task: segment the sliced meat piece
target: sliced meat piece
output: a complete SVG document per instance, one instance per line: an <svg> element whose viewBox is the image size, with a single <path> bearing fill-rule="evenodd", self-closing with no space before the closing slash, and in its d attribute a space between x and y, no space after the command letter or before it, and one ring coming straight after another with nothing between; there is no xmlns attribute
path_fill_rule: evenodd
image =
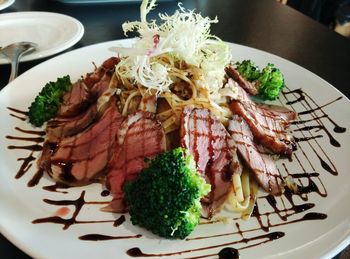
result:
<svg viewBox="0 0 350 259"><path fill-rule="evenodd" d="M100 97L109 87L114 71L115 70L106 70L104 74L100 79L100 80L93 85L90 89L90 94L96 98Z"/></svg>
<svg viewBox="0 0 350 259"><path fill-rule="evenodd" d="M230 166L230 171L231 169L232 174L237 174L242 175L243 171L243 166L241 162L238 157L238 150L237 146L235 142L231 137L228 142L230 150L231 150L232 158Z"/></svg>
<svg viewBox="0 0 350 259"><path fill-rule="evenodd" d="M233 114L237 114L244 118L248 124L254 136L258 142L276 154L291 156L294 149L294 143L291 137L287 134L286 129L290 123L275 116L267 111L258 107L253 103L248 104L246 103L243 104L234 100L230 105Z"/></svg>
<svg viewBox="0 0 350 259"><path fill-rule="evenodd" d="M250 82L241 76L237 70L231 65L227 67L225 69L228 76L235 80L239 85L241 87L247 92L251 95L257 95L258 93L257 84L255 83Z"/></svg>
<svg viewBox="0 0 350 259"><path fill-rule="evenodd" d="M280 174L275 164L273 159L268 154L260 152L259 149L254 142L254 138L252 133L248 125L244 119L237 115L233 115L232 119L229 122L228 130L232 138L237 146L239 152L242 157L253 172L258 182L263 189L268 192L274 195L282 195L284 188L282 179Z"/></svg>
<svg viewBox="0 0 350 259"><path fill-rule="evenodd" d="M248 124L254 136L258 142L273 152L273 153L290 156L292 153L295 146L293 139L287 134L287 130L290 124L290 121L295 119L296 115L293 111L291 111L284 107L273 105L274 106L269 105L259 104L253 102L241 87L237 86L237 100L231 101L230 108L233 113L242 116Z"/></svg>
<svg viewBox="0 0 350 259"><path fill-rule="evenodd" d="M283 106L274 105L260 104L256 104L259 109L263 110L271 116L271 117L275 116L275 119L279 120L283 120L286 127L287 129L289 126L290 122L296 119L297 115L294 111L290 110Z"/></svg>
<svg viewBox="0 0 350 259"><path fill-rule="evenodd" d="M114 71L115 67L115 65L119 63L120 59L115 57L111 57L103 62L103 63L100 67L96 68L94 72L90 73L87 74L84 79L83 79L88 88L92 88L96 83L100 81L103 76L105 75L106 71Z"/></svg>
<svg viewBox="0 0 350 259"><path fill-rule="evenodd" d="M193 155L197 165L197 169L200 173L212 187L212 191L201 201L204 206L203 216L209 218L219 209L225 199L231 186L231 173L229 169L229 165L231 160L231 155L228 143L229 135L222 123L218 120L215 117L208 109L204 109L185 107L182 114L181 121L180 135L181 139L180 142L182 147L186 148Z"/></svg>
<svg viewBox="0 0 350 259"><path fill-rule="evenodd" d="M97 105L91 105L85 112L78 115L74 117L67 118L63 117L57 117L47 123L47 127L46 129L47 135L47 139L51 142L58 142L62 138L72 136L82 131L90 125L93 121L97 115Z"/></svg>
<svg viewBox="0 0 350 259"><path fill-rule="evenodd" d="M79 134L71 137L61 139L50 159L50 167L49 174L56 180L72 186L82 185L91 183L106 166L111 157L112 152L112 148L115 142L115 138L117 131L123 120L122 116L118 111L113 99L112 103L104 112L101 118L94 124Z"/></svg>
<svg viewBox="0 0 350 259"><path fill-rule="evenodd" d="M236 86L237 95L236 96L235 101L238 101L249 108L254 105L254 109L256 108L262 110L262 111L267 113L272 117L273 117L278 120L285 120L284 125L288 126L290 121L295 120L297 114L293 111L283 106L278 105L266 104L256 103L252 101L247 93L242 87L238 86Z"/></svg>
<svg viewBox="0 0 350 259"><path fill-rule="evenodd" d="M91 97L88 89L83 80L78 80L77 82L72 85L71 91L67 92L63 97L63 101L60 107L58 112L58 116L65 117L70 117L75 116L78 114L87 107L91 100Z"/></svg>
<svg viewBox="0 0 350 259"><path fill-rule="evenodd" d="M85 78L80 80L73 84L71 91L67 92L63 97L63 101L60 107L57 115L61 117L71 117L75 116L79 114L83 111L92 103L96 102L97 99L107 90L112 78L114 72L115 66L119 61L119 59L115 57L111 57L104 62L100 67L96 68L94 72L87 74Z"/></svg>
<svg viewBox="0 0 350 259"><path fill-rule="evenodd" d="M240 86L236 84L236 88L235 88L237 92L236 91L237 97L234 99L237 101L239 101L243 103L244 102L252 102L252 101L249 96L247 92Z"/></svg>
<svg viewBox="0 0 350 259"><path fill-rule="evenodd" d="M202 206L203 204L202 216L208 219L212 218L213 215L219 211L226 199L229 192L232 187L231 178L232 180L232 171L229 170L230 161L228 160L228 156L229 156L228 152L220 152L220 156L216 158L211 166L209 166L207 175L206 179L212 185L212 190L207 197L205 197L201 200Z"/></svg>
<svg viewBox="0 0 350 259"><path fill-rule="evenodd" d="M125 181L133 181L146 165L144 161L145 158L152 158L156 155L166 150L166 140L164 131L162 125L155 119L155 115L153 113L142 111L138 111L128 116L121 126L117 134L118 145L114 147L113 157L108 166L107 185L113 195L113 200L110 205L104 208L105 211L122 212L126 212L126 207L123 198L124 198L123 187Z"/></svg>
<svg viewBox="0 0 350 259"><path fill-rule="evenodd" d="M278 120L282 120L285 122L283 122L286 126L287 127L289 126L289 122L296 119L297 114L293 111L283 106L267 104L256 103L251 100L249 96L243 88L239 86L236 86L237 94L235 101L238 101L244 105L250 108L254 105L254 110L256 106L256 108L261 110L264 112L268 113L270 117L272 117Z"/></svg>
<svg viewBox="0 0 350 259"><path fill-rule="evenodd" d="M43 145L43 149L40 157L37 162L38 168L42 169L48 173L50 176L51 168L51 158L52 154L56 151L57 147L57 143L48 141L45 141Z"/></svg>
<svg viewBox="0 0 350 259"><path fill-rule="evenodd" d="M56 142L60 138L74 135L80 132L88 126L96 116L98 110L103 110L110 99L114 94L114 89L109 89L110 84L116 85L117 83L116 78L112 79L114 71L114 66L119 59L113 57L104 62L103 65L96 69L98 71L94 76L90 75L94 78L94 85L89 88L85 83L85 80L78 80L78 82L73 85L72 90L65 95L58 114L54 119L48 122L47 132L49 141Z"/></svg>

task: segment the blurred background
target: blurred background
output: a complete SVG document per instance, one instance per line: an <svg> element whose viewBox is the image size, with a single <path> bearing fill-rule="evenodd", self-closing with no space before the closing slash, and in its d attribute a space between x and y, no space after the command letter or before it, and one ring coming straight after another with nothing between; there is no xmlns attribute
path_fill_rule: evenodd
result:
<svg viewBox="0 0 350 259"><path fill-rule="evenodd" d="M350 38L350 0L276 0L281 3L289 6L299 11L326 26L333 29L337 32L346 37Z"/></svg>

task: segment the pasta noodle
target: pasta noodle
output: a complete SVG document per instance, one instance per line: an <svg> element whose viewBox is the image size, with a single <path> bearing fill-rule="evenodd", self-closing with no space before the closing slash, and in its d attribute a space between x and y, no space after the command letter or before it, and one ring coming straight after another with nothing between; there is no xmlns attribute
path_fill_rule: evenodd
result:
<svg viewBox="0 0 350 259"><path fill-rule="evenodd" d="M141 97L150 92L157 96L158 108L156 115L157 119L161 122L166 134L179 130L182 110L187 106L191 106L209 109L225 126L232 114L228 106L229 98L235 97L234 82L224 78L222 82L222 88L217 92L211 92L205 85L201 69L197 67L189 65L182 61L175 62L165 56L160 56L159 61L163 66L167 66L173 83L168 91L158 93L152 89L147 89L140 84L132 81L124 77L120 79L118 83L120 103L123 117L133 112L133 101L138 104ZM258 185L250 175L249 171L245 170L241 175L237 174L233 174L232 181L232 190L228 195L226 206L229 210L241 213L241 217L245 219L249 218L253 210L257 195Z"/></svg>
<svg viewBox="0 0 350 259"><path fill-rule="evenodd" d="M251 214L253 211L257 196L258 186L256 182L250 175L249 171L243 171L242 175L234 174L232 178L233 188L229 194L228 193L228 198L225 207L229 210L241 213L241 218L247 220L249 219Z"/></svg>

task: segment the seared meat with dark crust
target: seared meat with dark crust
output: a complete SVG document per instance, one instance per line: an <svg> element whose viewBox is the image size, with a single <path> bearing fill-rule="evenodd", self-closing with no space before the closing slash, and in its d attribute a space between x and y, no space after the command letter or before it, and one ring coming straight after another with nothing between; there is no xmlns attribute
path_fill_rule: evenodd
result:
<svg viewBox="0 0 350 259"><path fill-rule="evenodd" d="M296 115L294 112L283 107L275 106L270 106L261 104L257 104L250 100L247 94L243 89L237 86L238 95L237 100L231 101L230 108L233 114L237 114L243 118L248 124L257 142L261 144L274 153L284 155L290 156L295 146L292 138L287 133L290 121L295 119Z"/></svg>
<svg viewBox="0 0 350 259"><path fill-rule="evenodd" d="M229 76L236 81L239 85L241 87L247 92L251 95L257 95L258 93L257 85L254 83L249 82L249 81L242 77L236 69L231 65L227 67L225 69L228 76Z"/></svg>
<svg viewBox="0 0 350 259"><path fill-rule="evenodd" d="M244 119L235 114L229 122L228 130L237 147L241 157L245 160L246 164L250 167L256 178L261 187L266 191L274 195L281 195L284 189L283 185L283 181L274 161L270 155L260 151L259 147L254 143L254 138L252 133L248 125Z"/></svg>
<svg viewBox="0 0 350 259"><path fill-rule="evenodd" d="M51 142L58 142L62 138L72 136L82 131L90 125L97 115L97 105L91 105L86 111L76 116L67 118L63 117L57 117L49 121L47 124L46 133L47 131L47 139Z"/></svg>
<svg viewBox="0 0 350 259"><path fill-rule="evenodd" d="M76 135L69 137L59 139L58 142L54 143L47 141L45 145L46 149L41 158L41 165L49 174L53 178L57 181L73 186L89 184L100 174L110 160L115 138L117 131L123 119L114 102L112 100L112 104L106 109L101 117L97 121L84 131Z"/></svg>
<svg viewBox="0 0 350 259"><path fill-rule="evenodd" d="M125 181L133 181L146 165L145 158L152 158L156 155L166 150L166 142L164 130L162 126L155 118L155 114L145 111L137 111L127 117L120 127L116 136L116 144L113 153L113 157L109 163L108 168L107 185L113 195L113 200L110 205L104 208L105 211L121 212L125 212L127 208L124 202L124 195L123 188Z"/></svg>
<svg viewBox="0 0 350 259"><path fill-rule="evenodd" d="M212 187L212 191L201 201L204 206L203 216L209 218L218 210L226 198L228 192L232 185L230 181L232 172L230 172L229 167L232 158L231 151L228 144L229 135L225 128L220 121L216 119L214 115L207 109L185 107L183 111L181 121L180 135L181 139L181 147L187 148L192 155L193 155L197 165L197 169L200 173Z"/></svg>

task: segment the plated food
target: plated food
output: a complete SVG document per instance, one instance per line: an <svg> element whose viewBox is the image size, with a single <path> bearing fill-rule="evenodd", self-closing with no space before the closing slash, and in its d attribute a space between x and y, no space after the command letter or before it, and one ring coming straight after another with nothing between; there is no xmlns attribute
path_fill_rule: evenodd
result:
<svg viewBox="0 0 350 259"><path fill-rule="evenodd" d="M133 212L147 211L147 207L136 210L135 205L141 203L134 199L124 200L124 186L138 178L148 166L145 159L152 159L168 150L180 147L184 149L184 156L193 156L198 174L211 186L211 191L203 192L201 201L203 218L211 219L221 208L229 197L228 207L244 212L245 218L252 213L257 195L257 185L273 195L281 195L286 185L274 162L278 155L291 157L295 144L293 138L286 133L290 123L296 119L296 113L281 106L270 106L252 101L249 95L256 95L262 98L276 99L284 85L283 74L271 64L261 71L250 61L244 61L233 66L228 45L210 33L210 24L216 21L187 10L182 7L171 16L161 15L161 25L146 20L147 13L155 7L155 1L143 1L141 8L141 21L123 23L124 33L136 29L140 35L131 48L117 48L118 56L109 58L93 71L73 84L67 76L46 85L29 108L29 121L35 126L41 126L46 120L46 139L38 166L56 181L69 186L79 186L98 181L105 185L113 196L113 201L102 210L120 213L130 210L132 220L137 217ZM168 225L168 231L149 230L170 238L177 237L186 238L184 234L177 234L184 219L178 219L171 223L160 221L154 225ZM168 179L170 183L161 182L174 197L171 207L192 187L180 186L172 192L176 181ZM165 213L158 217L154 215L152 220L172 217L168 214L187 211L200 201L194 201L174 212L169 212L166 205L156 209L157 213ZM149 208L163 202L156 199L158 193L153 193ZM150 188L149 193L154 187L141 185L138 190ZM171 168L169 164L164 163L159 168ZM176 168L179 174L186 169ZM164 194L159 195L161 199L167 199ZM199 222L199 213L195 220ZM243 170L245 176L242 182ZM158 186L159 194L162 188ZM153 224L140 224L146 226Z"/></svg>
<svg viewBox="0 0 350 259"><path fill-rule="evenodd" d="M289 124L298 125L305 122L295 121L295 112L279 106L267 106L253 102L245 90L223 70L222 88L229 88L229 95L224 95L226 102L218 103L211 93L206 93L207 88L198 87L190 88L188 81L182 79L171 83L170 89L162 96L163 92L148 90L131 80L129 82L113 71L115 64L120 64L122 57L108 59L92 73L79 80L63 98L64 104L59 107L61 115L48 122L46 141L40 161L41 168L47 170L56 180L72 185L82 185L97 180L106 179L113 196L113 202L101 206L106 210L120 211L129 208L123 197L123 183L136 178L144 165L144 157L152 158L157 154L180 145L192 155L197 163L197 169L212 187L211 194L202 199L203 215L212 220L202 220L202 225L197 228L206 228L205 223L222 224L222 216L215 218L215 213L222 207L224 198L228 197L228 202L243 210L247 209L252 213L254 223L257 219L261 227L244 232L235 219L237 231L243 235L261 229L269 232L251 236L229 242L216 242L217 245L188 250L193 253L207 253L211 248L224 253L237 253L233 248L245 251L243 243L247 242L255 247L266 242L284 237L284 231L269 231L271 227L285 224L274 224L269 215L278 215L284 223L316 219L327 219L327 214L307 211L313 208L312 202L301 204L295 198L304 199L310 192L325 196L322 186L316 189L314 178L320 179L314 174L298 174L288 173L289 162L285 159L282 164L283 176L289 176L296 179L299 186L295 193L285 186L284 179L280 173L281 168L275 166L275 158L255 143L268 145L278 153L288 156L293 152L292 139L286 133ZM76 209L71 220L60 220L64 215L37 218L33 223L46 223L50 222L64 224L65 228L82 221L77 217L86 200L84 190L77 200L58 202L47 200L51 205L66 204L74 205ZM257 184L252 178L257 179L260 185L269 193L279 195L285 190L281 198L263 194L254 207L255 200L250 198L258 195L256 191L245 190L239 199L237 187L251 181L251 187ZM131 256L165 255L182 257L187 250L159 252L154 253L128 245L127 254ZM80 236L81 240L111 240L113 236L94 233ZM337 172L332 163L318 153L323 169L333 174ZM283 98L300 95L309 98L307 94L301 90L287 88L283 94ZM85 124L67 118L93 118L82 130L76 126ZM319 137L297 138L298 147ZM259 200L270 205L274 212L264 212L259 204ZM80 93L74 97L86 97L86 101L72 102L74 92ZM193 78L193 66L188 69L184 75ZM240 175L230 170L240 170L242 163L245 170ZM304 185L302 177L315 184ZM82 152L73 151L84 146L88 148ZM169 127L165 127L164 122L170 117ZM197 97L193 99L193 92L199 89ZM160 66L154 66L158 71L165 73ZM118 216L119 225L126 219ZM224 233L216 233L217 237L224 238ZM308 213L303 216L294 218L304 211ZM295 161L300 161L299 156L293 154ZM129 238L143 238L136 234ZM94 99L90 99L90 93L95 93ZM345 128L338 126L339 134ZM164 111L168 116L159 117ZM88 89L88 95L80 94ZM257 118L254 114L266 115ZM67 186L55 185L59 189ZM283 205L277 205L280 198ZM175 105L168 101L176 100ZM310 128L298 131L303 133ZM201 236L205 239L214 237ZM189 66L184 63L181 68ZM158 109L153 105L158 103ZM255 142L260 135L260 141ZM190 236L187 242L194 238ZM107 89L100 91L103 86ZM90 87L83 86L90 83ZM131 170L122 170L126 167ZM166 95L170 96L167 101Z"/></svg>

